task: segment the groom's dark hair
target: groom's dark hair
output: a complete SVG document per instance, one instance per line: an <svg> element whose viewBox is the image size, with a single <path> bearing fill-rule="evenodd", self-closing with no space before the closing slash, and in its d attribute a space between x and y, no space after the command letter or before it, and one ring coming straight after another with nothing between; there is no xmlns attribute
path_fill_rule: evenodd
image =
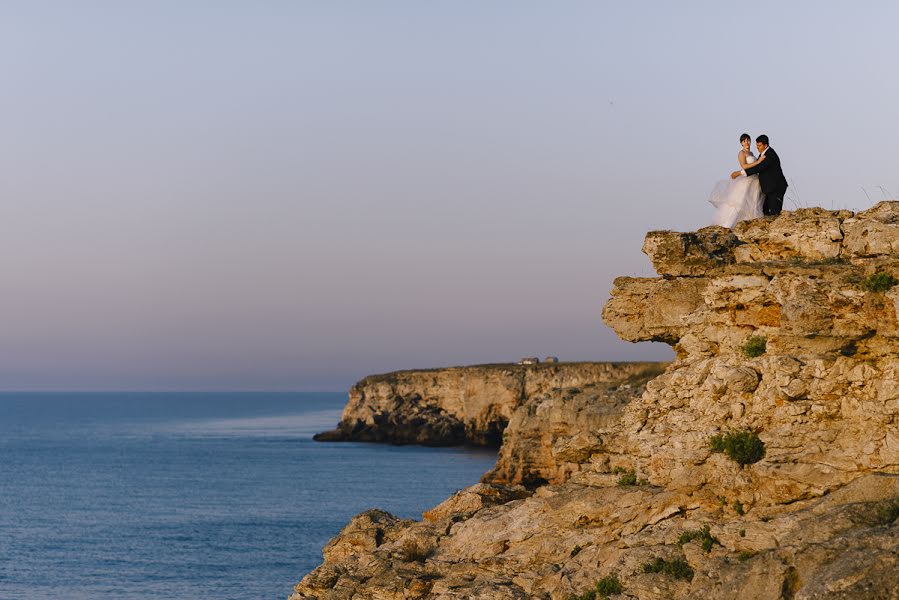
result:
<svg viewBox="0 0 899 600"><path fill-rule="evenodd" d="M740 137L739 141L742 143L745 140L751 140L751 136L747 133L743 133Z"/></svg>
<svg viewBox="0 0 899 600"><path fill-rule="evenodd" d="M756 138L756 142L761 143L767 145L765 146L770 145L768 136L764 134L762 134Z"/></svg>

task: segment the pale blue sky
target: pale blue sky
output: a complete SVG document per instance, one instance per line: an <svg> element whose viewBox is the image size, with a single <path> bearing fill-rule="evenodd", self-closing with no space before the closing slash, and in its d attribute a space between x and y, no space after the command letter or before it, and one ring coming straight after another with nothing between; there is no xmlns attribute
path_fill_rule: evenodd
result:
<svg viewBox="0 0 899 600"><path fill-rule="evenodd" d="M600 314L615 275L652 274L639 246L647 229L696 229L710 222L709 190L735 166L739 133L767 133L783 161L794 203L860 209L899 190L894 144L897 138L899 10L891 1L838 6L816 2L680 3L658 2L243 1L45 2L0 2L0 113L2 120L0 199L0 389L341 389L369 372L517 359L522 356L555 354L566 360L632 360L670 357L668 346L623 344L602 324Z"/></svg>

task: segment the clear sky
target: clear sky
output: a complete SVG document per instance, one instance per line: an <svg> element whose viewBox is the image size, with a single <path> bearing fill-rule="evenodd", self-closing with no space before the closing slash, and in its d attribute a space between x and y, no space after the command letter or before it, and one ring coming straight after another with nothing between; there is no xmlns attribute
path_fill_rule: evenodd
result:
<svg viewBox="0 0 899 600"><path fill-rule="evenodd" d="M692 230L710 223L709 191L735 167L740 133L768 133L792 185L786 208L802 205L862 209L899 191L895 146L899 131L899 5L893 2L824 3L820 2L380 1L0 1L0 389L341 389L368 373L400 369L515 360L523 356L555 354L566 360L661 359L672 355L666 345L620 343L600 319L614 276L653 274L640 248L647 229Z"/></svg>

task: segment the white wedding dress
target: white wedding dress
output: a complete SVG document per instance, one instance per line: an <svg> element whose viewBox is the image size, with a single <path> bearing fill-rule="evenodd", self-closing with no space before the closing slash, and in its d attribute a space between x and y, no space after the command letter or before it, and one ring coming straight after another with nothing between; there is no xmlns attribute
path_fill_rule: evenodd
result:
<svg viewBox="0 0 899 600"><path fill-rule="evenodd" d="M709 201L717 210L713 221L715 225L731 228L739 221L758 218L763 216L762 206L764 200L757 174L750 176L740 176L734 179L718 181L713 188ZM756 157L750 153L746 158L747 163L755 163Z"/></svg>

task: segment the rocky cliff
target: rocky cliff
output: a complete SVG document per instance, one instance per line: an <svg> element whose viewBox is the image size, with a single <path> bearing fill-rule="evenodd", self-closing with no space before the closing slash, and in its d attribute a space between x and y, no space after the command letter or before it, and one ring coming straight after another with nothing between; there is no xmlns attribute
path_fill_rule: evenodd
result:
<svg viewBox="0 0 899 600"><path fill-rule="evenodd" d="M678 359L656 376L648 365L628 382L589 382L526 393L511 413L496 468L479 484L458 493L414 522L372 510L357 517L324 549L325 563L298 583L293 598L484 598L622 598L899 599L899 346L899 203L888 202L861 213L808 209L738 224L733 231L714 227L690 233L651 232L643 247L660 277L617 279L602 317L624 340L659 340L673 345Z"/></svg>
<svg viewBox="0 0 899 600"><path fill-rule="evenodd" d="M316 435L315 439L321 441L352 441L385 442L400 444L412 443L435 446L459 445L500 446L504 429L515 411L525 399L555 389L624 381L640 373L650 365L646 363L545 363L530 365L502 364L427 370L404 371L367 377L351 387L348 401L337 429Z"/></svg>

